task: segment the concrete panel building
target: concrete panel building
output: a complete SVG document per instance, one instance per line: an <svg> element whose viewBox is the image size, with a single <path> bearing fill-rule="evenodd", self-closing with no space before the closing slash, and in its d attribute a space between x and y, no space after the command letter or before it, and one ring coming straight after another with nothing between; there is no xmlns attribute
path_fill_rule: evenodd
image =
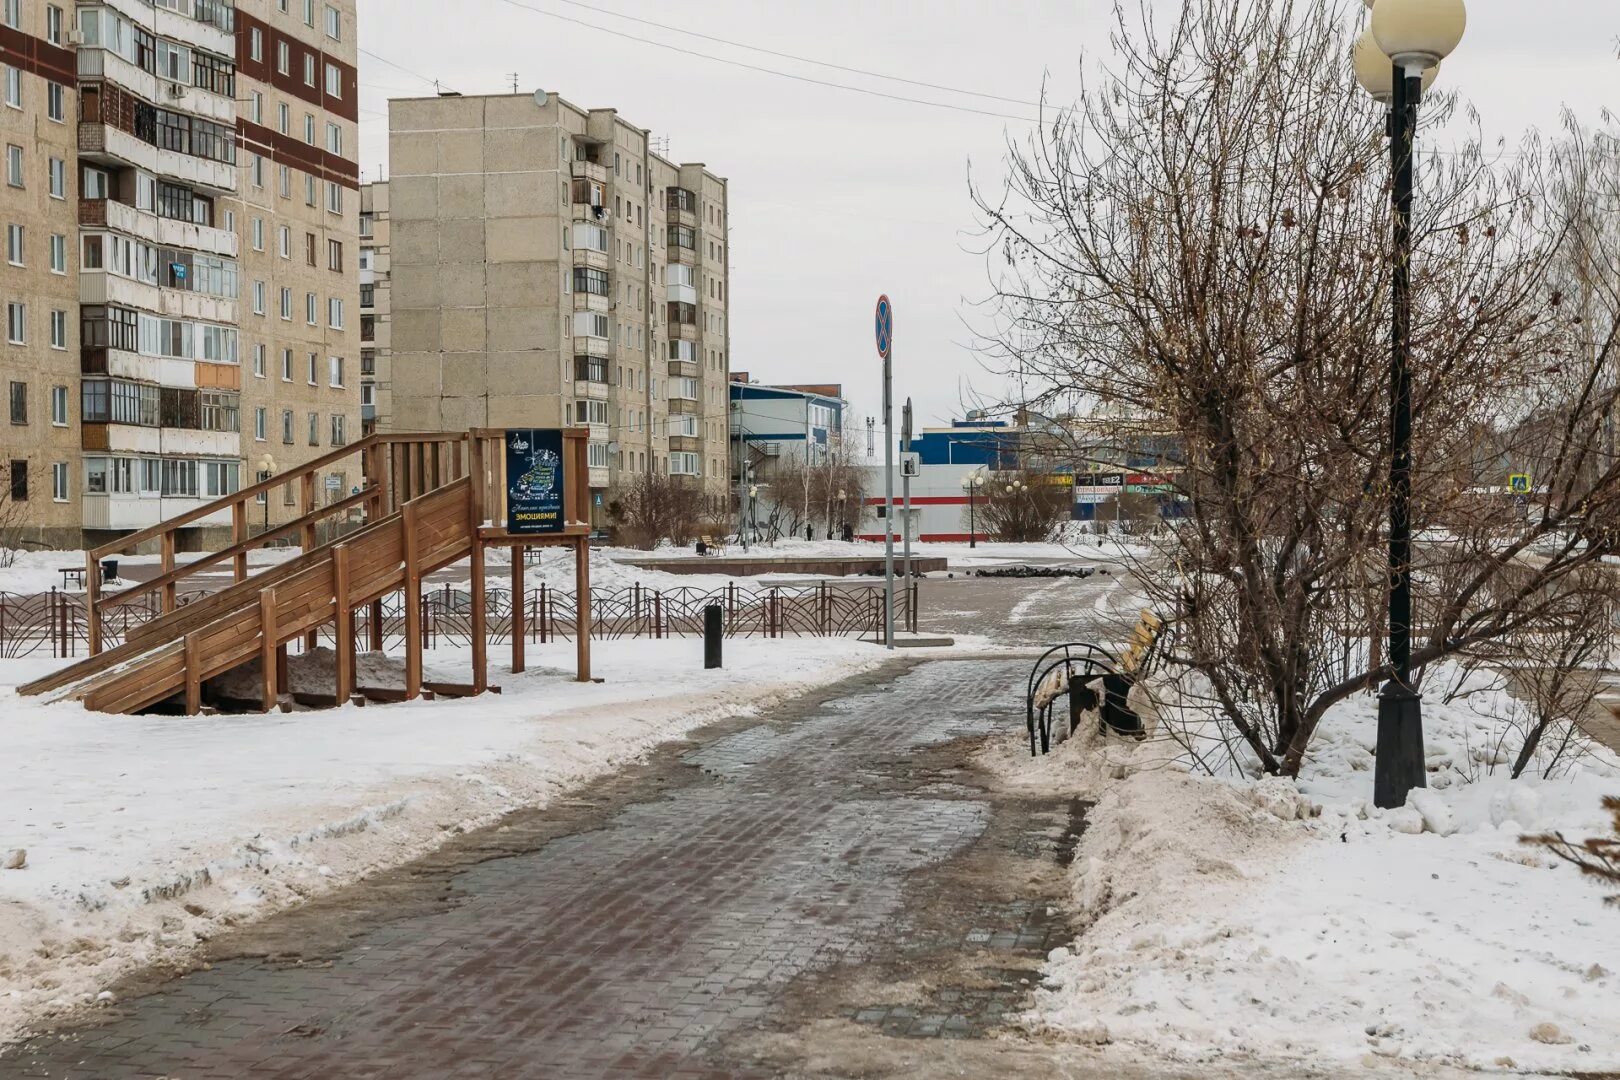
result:
<svg viewBox="0 0 1620 1080"><path fill-rule="evenodd" d="M361 192L360 241L361 401L362 428L366 434L379 430L390 430L392 406L391 385L387 377L391 338L391 272L389 195L386 181L363 185Z"/></svg>
<svg viewBox="0 0 1620 1080"><path fill-rule="evenodd" d="M553 94L395 99L390 108L390 180L388 186L389 346L378 352L376 383L387 385L388 406L378 419L386 431L589 424L590 483L599 515L608 490L638 475L678 475L717 494L726 489L728 325L727 183L700 164L674 164L653 151L647 130L623 121L613 109L583 110Z"/></svg>
<svg viewBox="0 0 1620 1080"><path fill-rule="evenodd" d="M98 545L239 489L263 454L273 450L280 470L347 444L359 431L355 0L82 0L78 3L8 0L0 11L0 57L5 85L0 117L6 174L0 197L9 255L2 270L8 331L2 354L9 408L3 450L10 495L25 512L4 540L29 546ZM182 548L227 543L232 523L211 518L180 532ZM271 522L302 512L295 494L264 508ZM354 479L341 469L328 482Z"/></svg>

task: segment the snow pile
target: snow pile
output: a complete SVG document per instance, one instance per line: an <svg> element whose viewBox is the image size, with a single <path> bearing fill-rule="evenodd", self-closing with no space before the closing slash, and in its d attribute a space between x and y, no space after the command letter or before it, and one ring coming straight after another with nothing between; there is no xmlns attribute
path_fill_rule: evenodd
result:
<svg viewBox="0 0 1620 1080"><path fill-rule="evenodd" d="M558 793L709 721L750 712L797 693L883 663L889 653L846 640L728 640L725 669L704 671L700 641L626 640L598 644L593 659L602 684L572 682L573 644L530 645L528 673L491 672L505 692L498 696L300 712L188 718L106 716L72 704L44 705L0 689L0 725L11 767L0 789L0 853L26 849L25 868L0 871L0 1041L28 1021L84 1003L132 968L177 957L197 942L374 870L403 862L518 807L544 805ZM438 649L426 657L426 678L467 682L470 660L467 650ZM0 678L9 686L43 673L56 661L0 661ZM316 652L305 673L328 691L327 663Z"/></svg>
<svg viewBox="0 0 1620 1080"><path fill-rule="evenodd" d="M1602 903L1603 891L1552 857L1518 842L1521 835L1555 828L1575 837L1605 830L1601 796L1620 793L1620 761L1589 744L1550 777L1508 778L1503 758L1503 720L1516 706L1501 690L1466 685L1453 702L1425 701L1431 787L1394 812L1370 807L1377 701L1367 694L1332 708L1300 781L1215 779L1163 771L1138 773L1107 788L1090 817L1073 869L1074 902L1086 930L1073 948L1053 951L1030 1023L1088 1043L1111 1041L1194 1062L1236 1053L1338 1066L1376 1059L1461 1067L1607 1071L1620 1065L1620 913Z"/></svg>

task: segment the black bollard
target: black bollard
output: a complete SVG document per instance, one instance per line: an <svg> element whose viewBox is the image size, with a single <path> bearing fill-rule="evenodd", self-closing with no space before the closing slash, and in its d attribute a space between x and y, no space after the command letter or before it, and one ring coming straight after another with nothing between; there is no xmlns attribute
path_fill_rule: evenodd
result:
<svg viewBox="0 0 1620 1080"><path fill-rule="evenodd" d="M724 608L718 604L710 604L704 608L704 643L705 669L714 669L722 667L722 649Z"/></svg>

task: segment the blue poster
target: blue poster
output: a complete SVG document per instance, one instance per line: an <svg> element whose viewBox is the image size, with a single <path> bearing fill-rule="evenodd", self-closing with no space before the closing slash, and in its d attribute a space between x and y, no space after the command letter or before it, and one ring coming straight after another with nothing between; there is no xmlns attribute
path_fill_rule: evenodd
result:
<svg viewBox="0 0 1620 1080"><path fill-rule="evenodd" d="M507 513L507 530L512 533L546 533L561 532L565 526L564 497L563 435L561 429L516 429L506 431Z"/></svg>

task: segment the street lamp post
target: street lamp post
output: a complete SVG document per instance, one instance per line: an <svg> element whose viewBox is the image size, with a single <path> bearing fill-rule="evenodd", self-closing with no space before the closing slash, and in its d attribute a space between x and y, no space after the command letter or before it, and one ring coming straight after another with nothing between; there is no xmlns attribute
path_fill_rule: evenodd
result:
<svg viewBox="0 0 1620 1080"><path fill-rule="evenodd" d="M757 500L758 486L752 484L748 487L749 507L749 517L748 530L751 534L757 531ZM744 547L747 551L747 543L745 538Z"/></svg>
<svg viewBox="0 0 1620 1080"><path fill-rule="evenodd" d="M275 475L276 469L276 463L274 459L269 453L265 453L257 462L256 466L262 481L271 479ZM268 491L261 493L264 508L263 531L268 533L268 520L269 500Z"/></svg>
<svg viewBox="0 0 1620 1080"><path fill-rule="evenodd" d="M961 482L963 489L967 492L970 515L970 548L976 548L976 527L975 514L976 492L984 480L984 474L982 469L977 469L964 476Z"/></svg>
<svg viewBox="0 0 1620 1080"><path fill-rule="evenodd" d="M1410 369L1412 216L1416 178L1414 149L1419 107L1425 86L1432 81L1440 62L1459 44L1466 25L1465 0L1363 0L1372 9L1371 28L1357 44L1354 60L1358 80L1374 98L1389 103L1393 204L1391 394L1389 661L1393 673L1379 694L1374 803L1384 809L1403 805L1410 790L1427 786L1420 698L1411 685L1411 554L1410 519L1412 416Z"/></svg>
<svg viewBox="0 0 1620 1080"><path fill-rule="evenodd" d="M845 489L841 488L836 492L839 508L839 526L838 533L839 539L843 539L847 514L847 493Z"/></svg>

